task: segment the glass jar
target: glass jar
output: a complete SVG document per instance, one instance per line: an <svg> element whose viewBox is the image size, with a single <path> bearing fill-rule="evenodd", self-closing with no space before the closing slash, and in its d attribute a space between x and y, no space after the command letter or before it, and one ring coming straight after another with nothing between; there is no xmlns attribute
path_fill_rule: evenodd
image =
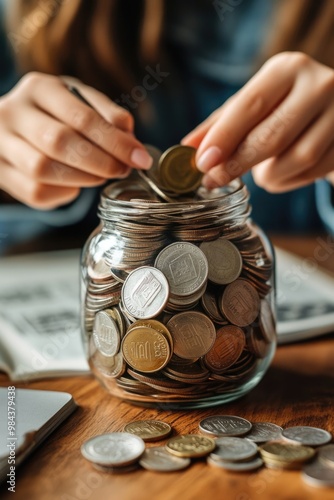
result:
<svg viewBox="0 0 334 500"><path fill-rule="evenodd" d="M202 408L221 404L240 397L249 391L261 380L273 357L276 344L274 289L274 255L269 239L250 218L249 192L239 178L223 188L208 191L201 187L193 196L161 201L137 174L127 180L109 184L102 193L99 208L100 224L87 241L82 253L82 333L88 360L94 374L111 394L133 403L146 406L155 405L165 408Z"/></svg>

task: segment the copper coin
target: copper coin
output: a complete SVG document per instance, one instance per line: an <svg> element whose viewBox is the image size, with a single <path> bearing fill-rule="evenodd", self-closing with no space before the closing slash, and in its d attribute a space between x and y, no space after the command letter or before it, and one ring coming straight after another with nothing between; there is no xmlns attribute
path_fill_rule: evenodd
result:
<svg viewBox="0 0 334 500"><path fill-rule="evenodd" d="M158 371L168 363L171 353L170 347L168 341L164 335L150 328L140 327L128 332L123 339L122 344L122 350L125 361L133 368L139 371L150 373Z"/></svg>
<svg viewBox="0 0 334 500"><path fill-rule="evenodd" d="M167 326L173 338L174 344L174 353L181 358L198 358L205 355L210 350L214 343L216 338L216 331L214 325L210 319L202 313L195 311L188 311L186 312L180 313L172 317L167 324Z"/></svg>
<svg viewBox="0 0 334 500"><path fill-rule="evenodd" d="M201 243L200 248L207 258L209 267L208 278L211 282L218 284L229 284L238 278L242 269L242 257L237 247L226 238L218 238L218 240Z"/></svg>
<svg viewBox="0 0 334 500"><path fill-rule="evenodd" d="M246 326L252 323L258 317L260 306L260 299L256 289L246 280L240 278L227 286L222 296L221 303L222 312L231 323L238 326Z"/></svg>
<svg viewBox="0 0 334 500"><path fill-rule="evenodd" d="M216 340L213 346L204 358L205 364L208 368L214 372L218 373L222 372L234 364L239 358L245 346L245 336L243 330L236 326L229 325L220 328L216 334Z"/></svg>

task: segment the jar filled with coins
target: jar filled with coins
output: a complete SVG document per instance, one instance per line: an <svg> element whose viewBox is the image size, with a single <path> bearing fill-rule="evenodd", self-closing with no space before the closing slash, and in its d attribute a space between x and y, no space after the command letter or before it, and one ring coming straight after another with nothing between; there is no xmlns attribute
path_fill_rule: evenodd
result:
<svg viewBox="0 0 334 500"><path fill-rule="evenodd" d="M100 224L87 241L82 254L81 290L83 339L90 366L94 374L111 394L133 403L171 408L198 408L218 405L244 395L258 383L267 369L275 351L276 341L274 293L274 260L272 247L266 235L250 218L249 192L239 178L226 186L209 191L201 187L201 175L195 164L195 149L185 146L175 146L162 153L152 146L146 147L155 160L149 172L133 172L128 179L112 183L102 191L99 209Z"/></svg>

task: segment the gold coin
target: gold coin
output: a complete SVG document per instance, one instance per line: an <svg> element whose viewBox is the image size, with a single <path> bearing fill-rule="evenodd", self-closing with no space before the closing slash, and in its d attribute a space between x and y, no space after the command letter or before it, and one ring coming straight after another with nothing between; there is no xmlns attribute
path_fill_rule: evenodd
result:
<svg viewBox="0 0 334 500"><path fill-rule="evenodd" d="M174 455L182 457L200 457L205 456L212 452L216 446L214 440L210 438L197 435L192 435L188 434L174 437L169 440L166 445L166 450Z"/></svg>
<svg viewBox="0 0 334 500"><path fill-rule="evenodd" d="M171 353L173 350L173 339L171 334L166 326L158 320L149 319L147 320L138 320L131 324L130 328L127 330L129 331L134 329L138 327L143 327L152 328L152 329L157 331L163 335L168 339L171 349Z"/></svg>
<svg viewBox="0 0 334 500"><path fill-rule="evenodd" d="M267 458L270 461L282 462L287 464L304 462L310 459L314 456L315 452L313 448L301 445L296 445L288 444L277 442L269 442L260 447L260 453L264 460Z"/></svg>
<svg viewBox="0 0 334 500"><path fill-rule="evenodd" d="M172 429L170 425L164 422L156 420L144 420L140 421L135 421L128 424L124 427L123 431L129 433L134 434L140 437L146 442L158 441L165 438L170 434Z"/></svg>
<svg viewBox="0 0 334 500"><path fill-rule="evenodd" d="M123 339L122 344L122 351L125 361L133 368L139 371L150 373L158 371L164 367L169 361L171 354L170 346L168 341L164 335L151 328L143 327L138 327L128 332Z"/></svg>
<svg viewBox="0 0 334 500"><path fill-rule="evenodd" d="M159 163L159 175L162 186L168 190L179 194L188 193L195 190L200 186L203 175L197 168L195 161L196 149L189 146L176 145L165 151L160 158Z"/></svg>

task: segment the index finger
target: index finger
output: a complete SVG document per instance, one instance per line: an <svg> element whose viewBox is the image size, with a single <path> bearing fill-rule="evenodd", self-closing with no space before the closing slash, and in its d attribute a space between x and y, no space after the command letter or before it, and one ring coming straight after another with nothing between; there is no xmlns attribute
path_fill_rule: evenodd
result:
<svg viewBox="0 0 334 500"><path fill-rule="evenodd" d="M198 149L196 157L198 168L205 173L213 167L227 160L250 131L274 109L290 91L294 82L294 74L287 66L283 72L281 65L282 59L278 56L268 61L250 81L221 108L220 116L205 134ZM200 128L197 133L201 134L203 129ZM192 141L196 141L196 137L191 137Z"/></svg>

